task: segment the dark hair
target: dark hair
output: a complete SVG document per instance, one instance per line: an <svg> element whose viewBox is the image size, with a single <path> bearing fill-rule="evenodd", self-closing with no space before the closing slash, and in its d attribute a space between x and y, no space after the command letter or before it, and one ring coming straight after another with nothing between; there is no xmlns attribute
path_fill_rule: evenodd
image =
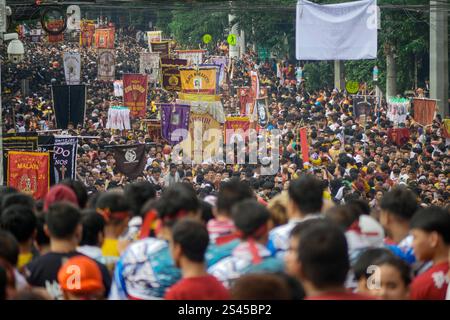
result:
<svg viewBox="0 0 450 320"><path fill-rule="evenodd" d="M201 223L192 219L182 219L175 223L173 227L173 242L180 245L182 249L183 255L187 257L190 261L197 262L203 262L205 259L205 255L209 242L209 236L206 227Z"/></svg>
<svg viewBox="0 0 450 320"><path fill-rule="evenodd" d="M445 209L435 206L420 209L412 218L410 223L411 229L419 229L428 232L437 232L443 238L444 242L448 245L450 244L450 213Z"/></svg>
<svg viewBox="0 0 450 320"><path fill-rule="evenodd" d="M72 237L78 225L81 221L81 214L78 208L71 204L66 202L57 202L59 203L52 204L49 208L46 217L46 224L52 237L60 239L66 239Z"/></svg>
<svg viewBox="0 0 450 320"><path fill-rule="evenodd" d="M13 235L8 231L2 230L0 228L0 258L4 259L13 266L16 266L18 261L19 251L19 245L17 241Z"/></svg>
<svg viewBox="0 0 450 320"><path fill-rule="evenodd" d="M80 246L86 245L93 246L99 246L98 239L98 235L104 232L105 223L104 218L93 209L88 209L83 211L81 221L83 227L82 238L81 243L80 241Z"/></svg>
<svg viewBox="0 0 450 320"><path fill-rule="evenodd" d="M242 276L236 280L230 291L233 300L288 300L292 297L290 289L287 282L279 276L275 274L248 274Z"/></svg>
<svg viewBox="0 0 450 320"><path fill-rule="evenodd" d="M40 246L44 245L48 245L50 242L50 240L46 233L45 234L44 228L45 222L45 218L43 217L38 217L37 220L36 231L37 229L36 238L36 243Z"/></svg>
<svg viewBox="0 0 450 320"><path fill-rule="evenodd" d="M18 191L14 188L7 186L0 186L0 216L1 214L1 210L3 199L6 196L10 194L18 193Z"/></svg>
<svg viewBox="0 0 450 320"><path fill-rule="evenodd" d="M200 203L201 210L202 216L202 221L205 223L214 218L213 211L212 213L212 208L213 208L211 204L205 201L201 200Z"/></svg>
<svg viewBox="0 0 450 320"><path fill-rule="evenodd" d="M323 220L310 226L301 233L298 251L298 259L302 266L303 272L306 278L314 284L318 288L323 289L329 286L342 286L345 282L350 265L348 253L348 246L344 233L339 227L328 221Z"/></svg>
<svg viewBox="0 0 450 320"><path fill-rule="evenodd" d="M374 265L374 261L382 257L387 256L393 256L392 252L385 248L371 248L366 250L360 254L352 268L356 279L359 280L364 277L369 279L370 275L368 271L369 266Z"/></svg>
<svg viewBox="0 0 450 320"><path fill-rule="evenodd" d="M246 199L254 198L254 194L252 190L248 184L241 181L237 178L233 178L226 182L222 182L219 189L217 201L217 208L219 212L226 214L230 214L233 206L238 203Z"/></svg>
<svg viewBox="0 0 450 320"><path fill-rule="evenodd" d="M12 193L5 195L2 200L2 212L12 205L15 205L19 204L27 207L31 209L34 209L35 204L34 200L31 196L21 193Z"/></svg>
<svg viewBox="0 0 450 320"><path fill-rule="evenodd" d="M247 199L233 206L232 211L232 217L236 228L242 232L244 237L252 236L258 237L263 236L260 234L254 234L260 227L267 223L270 218L270 213L266 207L259 203L255 200L251 199Z"/></svg>
<svg viewBox="0 0 450 320"><path fill-rule="evenodd" d="M143 182L138 182L130 184L125 186L124 191L124 195L132 212L133 216L139 216L141 212L142 207L147 201L156 197L156 191L152 183L145 181L141 181Z"/></svg>
<svg viewBox="0 0 450 320"><path fill-rule="evenodd" d="M380 206L382 210L385 210L394 215L408 221L412 218L415 212L418 208L418 206L415 194L410 190L405 187L397 186L390 191L384 194L380 202Z"/></svg>
<svg viewBox="0 0 450 320"><path fill-rule="evenodd" d="M354 206L359 210L359 214L362 215L360 214L370 215L370 207L367 201L363 199L359 198L360 199L351 199L347 204Z"/></svg>
<svg viewBox="0 0 450 320"><path fill-rule="evenodd" d="M116 224L120 224L124 219L123 215L119 216L115 215L115 213L129 212L130 208L127 199L123 193L116 191L110 191L103 193L101 193L96 202L96 210L107 210L108 220L106 223Z"/></svg>
<svg viewBox="0 0 450 320"><path fill-rule="evenodd" d="M340 226L345 230L349 228L359 217L359 210L356 206L347 204L345 205L340 205L330 208L325 214L328 218L336 223Z"/></svg>
<svg viewBox="0 0 450 320"><path fill-rule="evenodd" d="M403 260L397 256L396 256L392 254L390 255L383 255L373 261L373 265L381 266L384 265L388 265L393 267L397 269L398 270L405 285L405 286L409 286L412 280L412 274L411 267Z"/></svg>
<svg viewBox="0 0 450 320"><path fill-rule="evenodd" d="M83 183L77 180L65 179L60 182L60 183L69 187L73 190L76 195L78 202L78 204L81 209L85 208L88 200L88 195L86 189L83 184Z"/></svg>
<svg viewBox="0 0 450 320"><path fill-rule="evenodd" d="M293 181L291 183L288 190L289 196L294 202L298 209L302 211L305 214L317 213L321 210L323 203L323 184L320 180L315 177L311 175L302 175L300 178Z"/></svg>
<svg viewBox="0 0 450 320"><path fill-rule="evenodd" d="M290 290L291 296L291 300L302 300L305 298L306 294L304 289L301 283L294 277L289 275L284 272L275 272L277 273L273 273L278 276L284 280L287 284Z"/></svg>
<svg viewBox="0 0 450 320"><path fill-rule="evenodd" d="M156 206L159 218L162 219L164 225L170 227L180 218L184 217L183 212L196 211L200 208L200 203L195 191L191 185L184 183L177 183L172 185L163 191Z"/></svg>
<svg viewBox="0 0 450 320"><path fill-rule="evenodd" d="M37 223L37 219L31 208L21 205L13 205L9 207L2 213L0 221L1 221L1 227L6 230L11 232L15 237L19 243L25 242L31 238L36 228Z"/></svg>

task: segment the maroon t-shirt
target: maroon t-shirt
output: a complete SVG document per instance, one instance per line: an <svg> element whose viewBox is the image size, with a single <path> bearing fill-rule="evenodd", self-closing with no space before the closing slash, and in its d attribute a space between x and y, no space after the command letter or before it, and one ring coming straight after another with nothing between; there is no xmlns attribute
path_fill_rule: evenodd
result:
<svg viewBox="0 0 450 320"><path fill-rule="evenodd" d="M164 299L169 300L230 300L230 295L227 289L212 275L207 275L198 277L184 278L168 289L165 295Z"/></svg>

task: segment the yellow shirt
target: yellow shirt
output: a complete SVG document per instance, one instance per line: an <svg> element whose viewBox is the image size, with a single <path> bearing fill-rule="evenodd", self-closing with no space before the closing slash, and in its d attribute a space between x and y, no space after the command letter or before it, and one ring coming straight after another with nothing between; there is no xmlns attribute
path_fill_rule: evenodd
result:
<svg viewBox="0 0 450 320"><path fill-rule="evenodd" d="M18 269L20 269L31 261L33 257L33 254L31 253L20 253L18 259L18 266L17 264Z"/></svg>
<svg viewBox="0 0 450 320"><path fill-rule="evenodd" d="M105 238L102 248L102 255L106 257L119 257L120 255L118 248L118 241L117 239Z"/></svg>

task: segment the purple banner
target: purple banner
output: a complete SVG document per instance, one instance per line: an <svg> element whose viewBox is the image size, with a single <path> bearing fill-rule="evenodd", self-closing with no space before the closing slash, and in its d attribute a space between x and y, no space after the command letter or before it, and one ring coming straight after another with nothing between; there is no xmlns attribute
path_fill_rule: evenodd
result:
<svg viewBox="0 0 450 320"><path fill-rule="evenodd" d="M161 121L162 137L167 140L168 140L170 144L174 145L182 141L187 137L189 125L189 120L190 108L188 105L168 104L161 104ZM185 134L184 134L177 139L174 138L175 141L172 141L172 133L177 129L184 129L186 130Z"/></svg>

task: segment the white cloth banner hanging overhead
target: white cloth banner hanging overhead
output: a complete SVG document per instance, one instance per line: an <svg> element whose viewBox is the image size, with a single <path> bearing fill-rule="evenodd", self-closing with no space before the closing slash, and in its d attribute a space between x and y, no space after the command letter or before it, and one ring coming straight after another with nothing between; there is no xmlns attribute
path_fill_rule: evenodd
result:
<svg viewBox="0 0 450 320"><path fill-rule="evenodd" d="M367 0L337 4L323 5L316 4L305 0L299 0L297 4L296 27L296 58L299 60L346 60L375 59L377 56L377 38L378 12L376 0Z"/></svg>
<svg viewBox="0 0 450 320"><path fill-rule="evenodd" d="M80 53L70 52L65 52L63 55L64 68L66 83L68 85L79 85L80 83L81 69L81 62Z"/></svg>

